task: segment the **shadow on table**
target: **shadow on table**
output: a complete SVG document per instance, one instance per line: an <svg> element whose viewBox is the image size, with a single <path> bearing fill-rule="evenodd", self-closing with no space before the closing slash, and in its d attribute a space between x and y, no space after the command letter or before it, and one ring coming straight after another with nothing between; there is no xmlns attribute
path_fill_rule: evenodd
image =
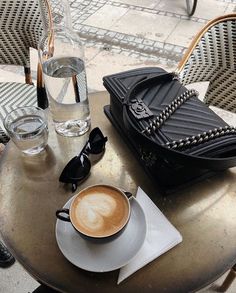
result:
<svg viewBox="0 0 236 293"><path fill-rule="evenodd" d="M35 289L32 293L56 293L60 291L57 291L44 285L40 285L39 287Z"/></svg>
<svg viewBox="0 0 236 293"><path fill-rule="evenodd" d="M41 153L35 156L22 156L22 160L23 168L24 172L31 178L39 177L46 174L47 172L51 172L56 163L56 160L55 155L52 149L48 146L47 146L45 150Z"/></svg>

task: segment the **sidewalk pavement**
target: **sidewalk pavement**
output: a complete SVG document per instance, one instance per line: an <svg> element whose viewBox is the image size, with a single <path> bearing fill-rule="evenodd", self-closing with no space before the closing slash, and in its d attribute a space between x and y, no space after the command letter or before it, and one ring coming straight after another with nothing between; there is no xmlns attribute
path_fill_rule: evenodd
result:
<svg viewBox="0 0 236 293"><path fill-rule="evenodd" d="M150 66L159 66L169 71L174 70L194 36L208 21L218 16L230 13L236 12L236 0L198 0L196 11L192 18L188 17L186 11L186 4L185 0L70 0L73 26L80 34L85 44L86 54L86 67L89 90L91 92L105 90L102 84L102 77L106 75L139 67ZM0 269L0 293L17 293L30 292L37 287L37 282L32 279L17 262L11 268L6 270ZM24 74L22 70L12 66L2 66L0 69L0 81L24 81ZM33 78L36 80L37 52L32 50L32 58ZM214 292L215 285L219 285L225 277L223 277L214 284L209 287L202 290L201 292ZM236 280L228 292L229 293L236 292Z"/></svg>

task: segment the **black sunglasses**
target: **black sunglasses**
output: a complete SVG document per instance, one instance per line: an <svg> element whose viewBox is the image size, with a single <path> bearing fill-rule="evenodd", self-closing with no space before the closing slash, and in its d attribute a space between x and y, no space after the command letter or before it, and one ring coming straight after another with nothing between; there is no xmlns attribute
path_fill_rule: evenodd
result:
<svg viewBox="0 0 236 293"><path fill-rule="evenodd" d="M104 137L100 129L97 127L90 132L89 138L79 155L71 159L67 164L63 170L59 178L59 181L65 183L72 183L72 193L77 189L78 184L88 177L91 167L91 163L99 160L102 156L105 150L105 144L107 141L107 137Z"/></svg>

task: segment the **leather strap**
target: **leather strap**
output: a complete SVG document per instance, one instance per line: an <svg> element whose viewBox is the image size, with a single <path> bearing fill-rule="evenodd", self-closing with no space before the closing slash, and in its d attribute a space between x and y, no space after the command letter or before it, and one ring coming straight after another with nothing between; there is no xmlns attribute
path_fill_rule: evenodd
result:
<svg viewBox="0 0 236 293"><path fill-rule="evenodd" d="M144 80L139 82L131 87L124 98L123 109L123 119L125 126L127 130L134 138L137 141L142 145L153 151L154 150L158 155L163 157L166 161L170 160L170 161L178 163L181 165L186 165L190 167L194 165L199 167L203 169L209 169L217 171L224 170L236 166L236 156L229 157L213 158L205 156L198 156L184 153L176 150L170 149L163 145L159 144L154 141L144 133L141 133L137 126L133 123L129 116L129 101L133 99L141 89L143 89L154 84L156 85L162 82L168 81L173 79L175 75L171 73L165 73Z"/></svg>

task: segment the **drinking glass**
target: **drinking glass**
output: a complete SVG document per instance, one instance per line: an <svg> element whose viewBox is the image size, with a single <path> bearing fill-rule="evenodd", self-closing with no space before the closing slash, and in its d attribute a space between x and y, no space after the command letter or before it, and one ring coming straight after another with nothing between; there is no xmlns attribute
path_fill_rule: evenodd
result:
<svg viewBox="0 0 236 293"><path fill-rule="evenodd" d="M10 137L16 145L24 154L29 155L34 155L39 153L43 151L47 144L48 138L48 134L47 119L44 111L37 107L30 106L28 107L21 107L16 109L12 111L5 117L4 122L4 126L8 133Z"/></svg>

